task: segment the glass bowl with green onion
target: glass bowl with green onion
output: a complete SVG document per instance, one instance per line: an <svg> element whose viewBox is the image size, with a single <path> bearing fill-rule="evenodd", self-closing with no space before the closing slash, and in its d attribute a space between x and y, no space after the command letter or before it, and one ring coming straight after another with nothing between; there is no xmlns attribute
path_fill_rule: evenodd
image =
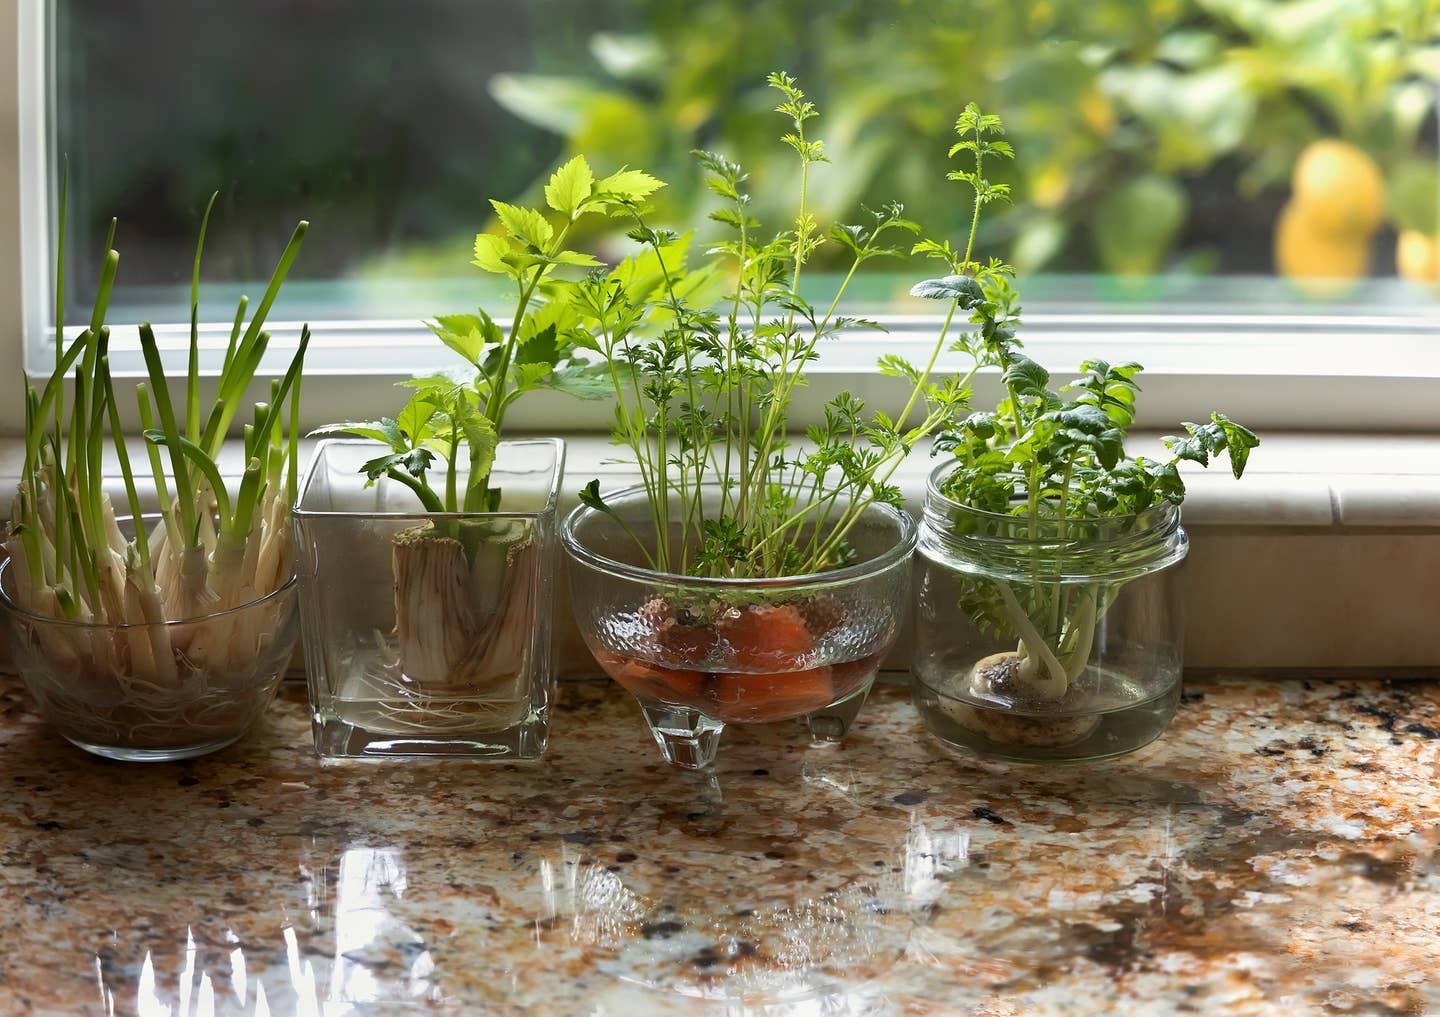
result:
<svg viewBox="0 0 1440 1017"><path fill-rule="evenodd" d="M0 609L20 672L43 714L72 742L99 755L126 760L169 760L210 752L240 738L269 703L291 655L297 632L290 513L297 492L300 378L310 331L303 327L289 365L247 417L238 416L270 344L264 325L308 226L298 223L247 323L248 298L242 297L215 381L217 396L202 408L198 325L201 254L214 196L204 212L191 276L188 361L183 375L164 361L153 327L141 322L137 330L147 378L123 393L110 372L107 312L119 261L112 224L89 324L66 332L64 290L65 187L62 181L56 268L54 368L42 388L27 387L24 462L0 548ZM120 406L134 396L154 493L137 484ZM219 465L223 449L241 452L240 468L225 476ZM129 513L118 512L110 492L122 488ZM118 465L119 478L104 473L107 452ZM143 514L151 497L160 511Z"/></svg>
<svg viewBox="0 0 1440 1017"><path fill-rule="evenodd" d="M0 618L12 649L15 667L42 716L68 741L97 755L124 761L166 761L193 757L223 748L242 737L273 700L292 655L299 627L294 577L287 575L274 590L235 606L184 619L117 623L66 619L22 605L25 578L16 560L0 562ZM134 534L131 519L118 519L119 533ZM156 515L145 519L147 526L162 525Z"/></svg>

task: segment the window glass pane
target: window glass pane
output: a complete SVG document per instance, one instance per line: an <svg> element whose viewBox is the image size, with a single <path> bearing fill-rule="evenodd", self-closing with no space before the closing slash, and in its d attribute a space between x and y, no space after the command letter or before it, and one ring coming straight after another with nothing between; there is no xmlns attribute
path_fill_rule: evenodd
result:
<svg viewBox="0 0 1440 1017"><path fill-rule="evenodd" d="M749 168L758 217L773 227L793 212L795 168L763 77L774 68L795 72L823 112L817 127L830 155L810 193L822 222L854 216L858 204L897 199L932 233L962 240L970 208L967 188L944 179L953 121L966 99L1005 116L1018 161L993 173L1013 186L1014 204L986 221L978 249L1015 262L1031 310L1429 314L1440 288L1440 173L1436 143L1440 13L1430 0L917 0L899 4L826 0L536 0L250 0L55 0L55 144L72 165L72 314L83 308L110 214L120 214L121 311L179 321L198 213L212 188L223 192L206 253L212 317L225 318L225 297L266 273L298 216L314 222L282 311L288 317L407 319L483 300L485 280L467 265L474 232L490 226L485 197L538 200L542 178L570 152L583 152L602 167L641 166L668 180L660 216L678 227L718 234L690 149L718 148ZM902 296L926 268L893 262L855 288L857 304L916 311ZM625 241L595 235L593 249L614 256Z"/></svg>
<svg viewBox="0 0 1440 1017"><path fill-rule="evenodd" d="M122 256L118 303L161 319L187 319L189 273L199 221L210 192L221 191L205 251L205 279L254 283L265 279L299 217L313 223L279 309L295 316L412 317L438 309L410 286L413 279L459 278L465 286L447 299L470 303L480 273L468 268L474 233L487 225L487 197L517 197L566 150L565 136L517 116L496 100L497 82L516 75L586 74L594 67L590 47L598 32L644 28L640 5L620 0L588 3L571 0L414 0L246 0L56 0L54 80L57 154L68 155L71 175L71 314L86 314L111 215L121 216L116 241ZM212 316L226 316L223 299L233 288L216 287Z"/></svg>

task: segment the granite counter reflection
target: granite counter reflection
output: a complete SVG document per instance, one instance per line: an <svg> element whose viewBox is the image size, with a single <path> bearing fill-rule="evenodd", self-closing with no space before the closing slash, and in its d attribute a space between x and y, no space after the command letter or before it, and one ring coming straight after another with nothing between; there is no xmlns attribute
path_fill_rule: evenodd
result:
<svg viewBox="0 0 1440 1017"><path fill-rule="evenodd" d="M941 1014L1440 1013L1440 794L1440 687L1432 684L1259 682L1193 683L1175 727L1164 740L1128 758L1072 770L1013 767L952 758L924 737L903 691L882 688L852 740L837 748L807 748L799 731L735 732L712 782L663 768L629 698L603 684L567 686L551 755L538 764L321 763L312 756L301 691L289 688L258 731L226 752L189 763L141 767L104 763L69 747L36 720L18 685L0 683L0 900L0 1014L388 1014L392 1013L838 1015Z"/></svg>

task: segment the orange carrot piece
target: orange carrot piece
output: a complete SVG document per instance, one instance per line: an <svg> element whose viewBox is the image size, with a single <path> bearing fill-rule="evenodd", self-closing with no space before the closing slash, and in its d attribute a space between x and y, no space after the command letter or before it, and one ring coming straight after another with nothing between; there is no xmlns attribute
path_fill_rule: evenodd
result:
<svg viewBox="0 0 1440 1017"><path fill-rule="evenodd" d="M730 723L764 723L795 718L825 707L833 701L834 691L829 666L780 673L723 673L714 675L705 687L710 703L705 710L717 719Z"/></svg>
<svg viewBox="0 0 1440 1017"><path fill-rule="evenodd" d="M779 673L794 669L805 655L814 650L814 642L802 616L794 606L785 605L777 607L753 606L742 611L738 617L723 619L717 628L720 636L728 645L727 665L748 670L771 669Z"/></svg>
<svg viewBox="0 0 1440 1017"><path fill-rule="evenodd" d="M698 705L703 699L704 672L668 667L604 651L597 651L595 655L601 666L610 677L632 694L684 705Z"/></svg>
<svg viewBox="0 0 1440 1017"><path fill-rule="evenodd" d="M881 660L881 655L873 654L853 661L832 664L832 681L836 700L841 699L859 690L878 670Z"/></svg>
<svg viewBox="0 0 1440 1017"><path fill-rule="evenodd" d="M714 628L708 626L686 625L672 619L666 621L658 630L658 641L663 649L667 663L682 665L702 665L710 656L719 640Z"/></svg>

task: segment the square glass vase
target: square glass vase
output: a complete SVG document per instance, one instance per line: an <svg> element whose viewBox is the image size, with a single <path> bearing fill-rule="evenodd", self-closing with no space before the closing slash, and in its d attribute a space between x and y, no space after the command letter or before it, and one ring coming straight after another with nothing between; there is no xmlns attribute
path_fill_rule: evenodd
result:
<svg viewBox="0 0 1440 1017"><path fill-rule="evenodd" d="M293 515L302 630L315 746L320 756L338 758L447 756L509 760L538 758L546 749L555 690L551 625L558 494L563 471L564 443L559 439L503 441L498 448L488 484L500 490L499 512L427 514L407 486L384 477L369 485L360 467L389 449L365 439L322 439L303 481ZM446 480L442 463L430 480L437 488ZM466 478L462 470L456 484L463 491Z"/></svg>

